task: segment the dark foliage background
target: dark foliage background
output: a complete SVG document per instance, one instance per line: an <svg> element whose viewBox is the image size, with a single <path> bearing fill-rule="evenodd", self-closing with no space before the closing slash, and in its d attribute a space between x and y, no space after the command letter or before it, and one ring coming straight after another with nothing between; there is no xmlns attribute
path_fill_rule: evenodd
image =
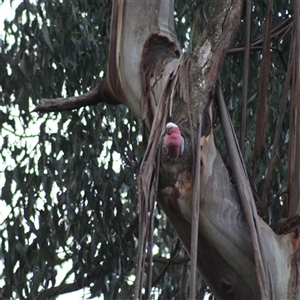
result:
<svg viewBox="0 0 300 300"><path fill-rule="evenodd" d="M34 1L24 0L17 6L13 20L4 22L4 32L0 33L0 102L0 145L0 220L1 262L0 299L30 299L55 295L85 287L90 287L90 296L104 295L105 299L121 298L128 299L132 292L138 239L136 178L143 149L141 123L123 106L108 106L103 104L68 112L39 115L30 112L42 97L51 98L81 94L91 89L105 73L108 54L111 1L76 0L72 1ZM162 299L180 299L184 297L185 269L185 255L163 213L157 207L155 219L155 252L153 274L155 287L153 294ZM271 77L269 83L269 122L264 152L258 161L253 184L259 195L266 175L286 70L277 52L273 51L271 57ZM195 47L213 6L213 1L175 1L176 30L182 47L189 53ZM281 135L278 156L265 206L259 208L264 219L272 225L284 215L289 111L287 106L286 116ZM222 83L235 128L239 131L240 117L240 102L242 90L243 52L228 56L222 74ZM253 151L257 103L257 94L261 62L261 50L251 52L250 62L245 161L250 177L253 173ZM262 1L253 7L252 18L252 40L263 36L266 2ZM290 2L277 0L274 4L273 28L292 15ZM216 126L216 144L229 167L225 147L217 119ZM284 59L288 61L290 33L275 45L281 52ZM234 47L243 46L245 35L244 19ZM198 295L202 299L207 289L203 284Z"/></svg>

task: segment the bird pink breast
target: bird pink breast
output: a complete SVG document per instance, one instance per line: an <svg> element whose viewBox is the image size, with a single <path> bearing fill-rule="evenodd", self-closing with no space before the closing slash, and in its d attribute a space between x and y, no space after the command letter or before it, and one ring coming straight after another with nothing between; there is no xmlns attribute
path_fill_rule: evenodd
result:
<svg viewBox="0 0 300 300"><path fill-rule="evenodd" d="M166 135L165 145L167 152L170 157L175 159L179 158L180 154L180 149L182 142L182 138L180 132L178 128L172 128L167 131L167 137Z"/></svg>

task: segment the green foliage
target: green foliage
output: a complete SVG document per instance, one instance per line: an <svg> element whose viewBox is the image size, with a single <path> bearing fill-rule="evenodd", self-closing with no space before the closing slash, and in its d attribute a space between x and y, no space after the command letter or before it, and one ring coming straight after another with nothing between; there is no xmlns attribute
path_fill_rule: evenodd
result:
<svg viewBox="0 0 300 300"><path fill-rule="evenodd" d="M1 136L0 165L1 245L0 256L5 268L0 275L0 299L33 299L41 292L60 285L62 293L67 284L74 282L80 287L89 286L91 296L103 294L107 299L120 298L128 299L132 292L137 248L137 200L136 179L139 163L144 149L141 140L141 124L122 106L99 105L75 111L39 116L30 112L43 97L51 98L82 94L97 84L99 77L103 77L107 64L110 23L111 1L39 1L26 0L18 5L13 21L5 21L4 26L5 35L0 37L0 89L1 101L0 112ZM193 50L199 37L197 30L204 27L212 5L207 1L192 1L176 1L176 29L180 43L188 52ZM283 84L280 78L286 71L278 55L275 51L272 55L271 77L269 91L269 125L264 157L259 160L254 184L260 193L270 155ZM282 130L277 162L268 193L268 204L260 214L272 224L284 214L283 207L287 158L286 154L288 125L287 117ZM222 74L222 81L234 125L238 133L240 121L239 116L242 86L243 54L227 57ZM248 105L246 164L251 177L252 170L258 83L261 55L259 51L251 53ZM156 257L169 257L174 249L174 235L165 217L158 209L155 216L155 230L154 243L157 249ZM161 280L156 283L154 293L158 292L161 299L184 298L178 284L182 267L172 263ZM252 21L252 37L256 38L263 34L262 26L265 14L265 3L254 6ZM290 2L274 1L274 27L291 14ZM226 152L217 123L216 128L216 142L226 162ZM287 62L289 47L289 36L278 45ZM154 280L163 272L165 264L155 262L153 269ZM244 45L244 29L242 25L235 46ZM201 289L202 298L206 288ZM203 17L197 20L198 13Z"/></svg>
<svg viewBox="0 0 300 300"><path fill-rule="evenodd" d="M14 18L11 22L5 21L4 26L5 34L1 39L0 67L1 97L0 117L1 123L1 167L0 179L2 184L0 202L4 209L0 216L1 256L4 269L0 276L0 299L33 299L41 292L60 286L56 294L63 293L68 284L75 282L74 290L85 286L90 287L90 296L103 295L110 299L118 297L129 299L133 286L138 235L136 178L143 149L141 138L141 125L125 107L100 105L81 109L76 111L44 115L37 115L30 112L41 99L81 94L95 86L107 69L111 1L71 1L67 2L53 1L23 1L16 9ZM159 256L166 256L169 242L175 237L163 214L157 213L156 220L157 235L155 239ZM178 267L173 267L166 279L157 284L158 289L168 290L175 285L175 277L171 276ZM165 265L160 263L155 267L154 274L159 274Z"/></svg>

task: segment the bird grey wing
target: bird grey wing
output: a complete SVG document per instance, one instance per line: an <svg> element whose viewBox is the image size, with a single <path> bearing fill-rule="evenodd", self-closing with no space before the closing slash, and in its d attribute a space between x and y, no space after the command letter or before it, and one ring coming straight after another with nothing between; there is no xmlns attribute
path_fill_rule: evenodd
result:
<svg viewBox="0 0 300 300"><path fill-rule="evenodd" d="M181 157L183 153L185 148L185 141L183 137L181 136L182 141L180 149L180 155Z"/></svg>
<svg viewBox="0 0 300 300"><path fill-rule="evenodd" d="M165 146L166 141L165 143L166 137L167 136L163 136L162 143L163 141L163 148L166 149L166 144Z"/></svg>

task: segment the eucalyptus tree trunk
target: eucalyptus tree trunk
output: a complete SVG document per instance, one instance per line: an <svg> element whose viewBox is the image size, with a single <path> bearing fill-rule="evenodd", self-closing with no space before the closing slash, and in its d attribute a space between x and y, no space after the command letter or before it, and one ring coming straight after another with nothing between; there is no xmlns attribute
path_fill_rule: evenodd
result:
<svg viewBox="0 0 300 300"><path fill-rule="evenodd" d="M190 253L193 188L196 184L200 186L200 201L197 267L204 279L218 299L298 299L299 295L296 263L298 259L297 243L298 238L291 235L278 236L252 211L252 218L256 220L255 224L265 269L261 276L264 284L257 280L258 263L256 263L252 235L238 192L229 180L226 168L215 146L212 127L212 100L214 86L225 56L238 30L243 1L218 1L194 53L189 56L182 55L174 30L173 1L156 1L126 2L114 1L112 20L110 54L108 67L104 85L104 92L125 105L151 129L150 142L153 146L148 147L144 164L149 172L144 178L150 180L159 167L158 192L158 201L188 252ZM185 140L186 147L183 156L175 163L169 160L161 145L165 123L168 119L178 124ZM194 181L193 164L198 153L201 157L200 182ZM201 148L195 150L198 115L201 119ZM141 193L157 195L154 187L149 184Z"/></svg>

